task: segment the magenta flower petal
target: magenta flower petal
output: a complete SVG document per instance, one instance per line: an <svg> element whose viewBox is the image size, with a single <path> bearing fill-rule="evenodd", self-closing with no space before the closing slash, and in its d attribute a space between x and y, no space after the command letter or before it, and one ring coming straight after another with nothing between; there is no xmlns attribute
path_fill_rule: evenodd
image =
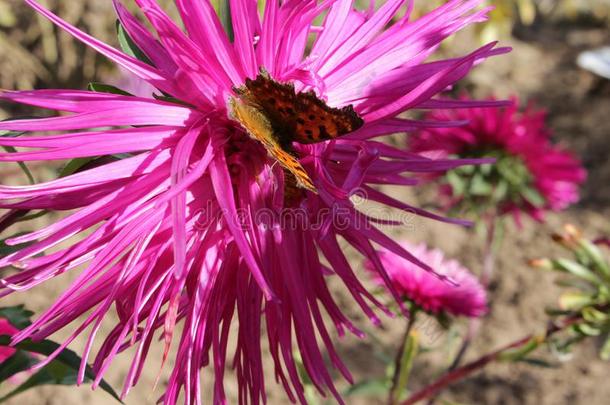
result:
<svg viewBox="0 0 610 405"><path fill-rule="evenodd" d="M123 398L141 377L151 345L161 335L168 357L171 340L179 340L163 403L173 405L183 395L187 404L202 403L201 369L208 366L214 369L214 403L225 403L224 376L227 366L235 370L240 403L260 403L266 401L261 340L267 339L277 378L291 400L306 403L301 373L295 358L297 351L313 386L340 399L329 368L334 368L350 382L352 378L333 347L333 337L349 332L363 338L363 333L340 311L326 283L330 276L339 279L365 315L378 324L377 311L390 312L363 285L340 247L345 241L370 262L398 301L402 291L394 285L378 246L422 268L443 285L444 273L432 274L435 267L377 229L378 224L401 225L401 218L381 218L358 210L352 199L361 196L405 212L459 224L464 221L446 219L393 199L374 187L384 185L415 186L418 182L415 173L429 173L482 162L476 159L434 160L390 146L374 138L421 128L454 127L464 124L463 119L416 121L396 117L409 109L466 108L490 103L460 103L434 98L468 73L472 66L508 50L489 44L464 57L427 63L443 39L467 25L486 19L487 9L478 9L479 0L453 0L418 20L410 19L411 1L389 0L378 9L356 10L352 0L268 0L261 18L255 1L230 0L234 37L231 42L209 1L176 1L186 33L152 0L135 1L150 25L139 22L122 4L113 0L121 24L153 65L139 61L87 35L31 0L25 0L37 11L153 88L181 101L177 103L148 98L68 90L1 91L0 98L69 114L46 118L0 122L0 130L44 132L15 138L0 138L0 145L18 148L19 153L0 153L0 161L53 160L105 156L104 163L56 180L25 186L0 186L0 209L71 211L54 223L30 233L8 239L7 244L32 243L0 259L0 267L12 266L15 270L0 281L0 296L29 290L65 272L79 272L74 281L32 325L16 333L14 341L45 338L63 328L73 331L55 354L88 331L79 378L82 383L86 364L91 358L97 387L116 355L131 348L134 357L125 379ZM298 91L313 91L333 108L351 105L366 123L359 130L333 141L294 147L319 193L294 193L294 185L259 142L254 141L228 113L227 105L236 88L257 75L264 68L275 80L292 83ZM103 321L113 309L120 319L98 348L93 344ZM396 17L406 3L410 10L405 17ZM109 155L128 154L119 160Z"/></svg>

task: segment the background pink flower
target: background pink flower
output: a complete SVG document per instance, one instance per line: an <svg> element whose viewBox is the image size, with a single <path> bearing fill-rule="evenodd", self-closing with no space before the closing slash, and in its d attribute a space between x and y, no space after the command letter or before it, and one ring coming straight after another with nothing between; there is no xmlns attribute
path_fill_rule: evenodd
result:
<svg viewBox="0 0 610 405"><path fill-rule="evenodd" d="M484 315L487 311L486 291L475 276L467 269L455 260L447 259L439 249L430 249L424 244L414 244L404 241L400 244L419 259L432 267L436 273L447 277L452 281L443 280L409 261L386 250L381 250L379 256L387 272L391 282L403 299L409 300L427 312L438 314L442 312L457 316L478 317ZM365 263L369 270L375 269L370 262Z"/></svg>
<svg viewBox="0 0 610 405"><path fill-rule="evenodd" d="M460 180L454 176L460 176L468 181L467 185L460 186L450 181L449 193L457 201L477 196L479 204L482 200L500 205L502 210L516 213L523 210L541 221L545 210L560 211L579 200L579 187L586 179L586 171L572 153L552 143L550 130L545 126L545 111L529 106L520 113L518 99L514 97L512 106L497 109L483 108L449 111L432 111L427 118L433 120L463 120L466 124L457 128L427 128L417 132L409 140L409 146L414 151L428 156L442 159L452 156L464 158L487 157L498 159L494 165L477 169L473 168L453 173L453 179Z"/></svg>

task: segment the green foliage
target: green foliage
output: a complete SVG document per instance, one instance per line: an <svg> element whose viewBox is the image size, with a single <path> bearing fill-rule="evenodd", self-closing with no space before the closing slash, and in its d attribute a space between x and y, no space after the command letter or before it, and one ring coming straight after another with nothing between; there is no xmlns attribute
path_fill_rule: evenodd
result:
<svg viewBox="0 0 610 405"><path fill-rule="evenodd" d="M560 366L558 364L549 362L547 360L535 357L525 357L518 359L517 362L525 363L525 364L541 368L545 368L552 369L557 368Z"/></svg>
<svg viewBox="0 0 610 405"><path fill-rule="evenodd" d="M512 362L523 361L527 358L528 355L534 351L544 342L544 338L534 337L528 341L524 344L515 349L509 350L502 352L499 356L499 360Z"/></svg>
<svg viewBox="0 0 610 405"><path fill-rule="evenodd" d="M21 162L17 162L17 163L28 179L31 184L35 184L34 178L31 172L25 163ZM24 134L26 132L4 131L0 131L0 137L18 137ZM17 152L15 148L11 146L2 146L8 153L15 153Z"/></svg>
<svg viewBox="0 0 610 405"><path fill-rule="evenodd" d="M93 157L87 157L83 158L76 158L69 161L62 169L59 174L59 179L73 174L77 172L83 168L83 167L91 162L96 158Z"/></svg>
<svg viewBox="0 0 610 405"><path fill-rule="evenodd" d="M31 323L30 319L34 312L25 309L24 305L19 305L17 306L0 308L0 317L8 320L11 325L20 330L28 327Z"/></svg>
<svg viewBox="0 0 610 405"><path fill-rule="evenodd" d="M391 388L389 382L388 378L380 378L376 379L371 379L362 381L350 386L343 394L345 397L352 396L360 396L377 398L381 398L385 396Z"/></svg>
<svg viewBox="0 0 610 405"><path fill-rule="evenodd" d="M88 84L88 90L96 92L113 94L120 95L129 96L133 96L133 95L125 91L114 86L102 83L93 82Z"/></svg>
<svg viewBox="0 0 610 405"><path fill-rule="evenodd" d="M120 153L122 154L117 154L98 157L92 157L76 158L69 161L61 170L59 174L59 178L65 177L76 173L82 171L101 165L106 164L110 162L127 158L134 155L126 153Z"/></svg>
<svg viewBox="0 0 610 405"><path fill-rule="evenodd" d="M30 374L26 380L0 399L0 403L5 402L11 398L29 389L45 385L75 385L81 362L81 358L71 350L63 349L54 359L44 366ZM49 340L34 342L29 339L12 346L16 352L10 357L0 364L0 383L18 374L32 369L40 360L40 356L50 356L59 349L60 345ZM19 306L0 308L0 317L7 319L15 328L20 329L27 327L31 324L30 317L34 314L22 305ZM100 381L100 387L121 403L119 396L105 380ZM11 345L11 336L2 335L0 339L0 346L7 347ZM86 381L92 381L95 377L92 368L87 366L85 371Z"/></svg>
<svg viewBox="0 0 610 405"><path fill-rule="evenodd" d="M234 32L232 22L230 2L226 0L212 0L212 4L217 13L225 31L231 42L233 42L234 38ZM264 2L259 3L263 4Z"/></svg>
<svg viewBox="0 0 610 405"><path fill-rule="evenodd" d="M407 386L415 357L417 356L419 345L419 337L417 331L411 331L406 338L400 361L400 370L396 378L394 389L391 394L394 400L394 403L398 403L407 393Z"/></svg>
<svg viewBox="0 0 610 405"><path fill-rule="evenodd" d="M127 54L149 65L153 65L152 61L146 55L135 43L129 35L125 29L117 19L116 23L116 27L118 38L119 44L122 50Z"/></svg>
<svg viewBox="0 0 610 405"><path fill-rule="evenodd" d="M18 236L22 234L20 233L21 234L14 235L10 237L3 239L0 240L0 257L3 257L16 252L30 245L32 243L26 243L15 245L8 245L6 242L7 240Z"/></svg>
<svg viewBox="0 0 610 405"><path fill-rule="evenodd" d="M32 368L38 361L33 357L27 353L23 351L17 350L12 356L8 358L4 361L0 363L0 384L12 377L16 376L18 374L26 371Z"/></svg>
<svg viewBox="0 0 610 405"><path fill-rule="evenodd" d="M188 103L171 96L166 95L160 96L162 95L153 94L153 97L157 100L172 103L177 104L191 108L195 109L196 108L192 105Z"/></svg>
<svg viewBox="0 0 610 405"><path fill-rule="evenodd" d="M556 284L564 289L559 299L559 308L548 309L547 313L555 319L575 318L579 320L572 327L568 336L557 339L551 343L557 352L568 353L574 345L588 337L597 337L604 342L600 351L600 357L606 360L610 360L610 265L601 249L592 242L583 237L580 231L574 227L567 225L562 234L554 235L553 239L572 254L572 258L540 259L531 262L537 268L555 272L560 276Z"/></svg>
<svg viewBox="0 0 610 405"><path fill-rule="evenodd" d="M545 199L536 188L529 170L523 161L518 157L510 155L501 151L487 151L467 158L478 158L495 159L494 163L478 165L463 166L450 171L445 175L444 180L451 190L451 194L458 202L455 208L457 215L466 214L479 218L487 213L496 212L507 206L525 206L544 207L546 203Z"/></svg>

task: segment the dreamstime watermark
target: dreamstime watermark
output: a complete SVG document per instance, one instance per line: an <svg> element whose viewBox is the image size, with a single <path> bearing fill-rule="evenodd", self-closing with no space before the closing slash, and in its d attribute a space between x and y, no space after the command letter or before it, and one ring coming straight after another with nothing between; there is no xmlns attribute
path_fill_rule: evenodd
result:
<svg viewBox="0 0 610 405"><path fill-rule="evenodd" d="M429 347L433 346L437 343L439 339L445 335L446 330L439 325L438 321L431 317L424 317L416 320L414 326L413 324L413 329L419 333L420 338L425 345Z"/></svg>
<svg viewBox="0 0 610 405"><path fill-rule="evenodd" d="M230 226L246 230L253 228L267 230L301 230L320 231L324 229L332 229L338 232L350 230L357 230L362 231L374 229L378 225L387 225L400 226L410 230L415 229L415 220L417 216L415 210L392 210L385 207L369 207L365 204L369 199L365 189L355 189L350 195L349 201L342 201L314 210L304 206L280 209L262 208L254 211L248 208L237 208L235 212L230 213L226 210L219 207L212 201L208 201L206 207L202 208L196 213L195 228L199 230L205 230L220 220L231 221Z"/></svg>

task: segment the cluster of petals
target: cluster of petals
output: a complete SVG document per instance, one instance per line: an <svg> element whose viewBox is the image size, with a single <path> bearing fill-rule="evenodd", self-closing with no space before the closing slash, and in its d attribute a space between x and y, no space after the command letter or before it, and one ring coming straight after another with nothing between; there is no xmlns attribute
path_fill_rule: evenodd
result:
<svg viewBox="0 0 610 405"><path fill-rule="evenodd" d="M447 259L441 250L428 248L425 244L413 244L404 240L401 245L419 259L433 268L437 275L424 270L410 261L387 250L380 251L380 257L393 286L403 298L413 303L418 307L432 314L450 314L456 316L479 317L487 313L487 299L485 289L474 275L456 260ZM366 262L366 267L370 270L375 270L371 262ZM446 276L450 281L439 279L438 274Z"/></svg>
<svg viewBox="0 0 610 405"><path fill-rule="evenodd" d="M468 124L457 128L427 128L416 132L410 140L410 146L413 151L438 158L444 159L450 156L480 156L487 152L499 151L520 159L526 167L534 187L545 200L545 206L536 206L524 200L522 204L509 204L502 209L517 216L522 211L541 221L546 210L560 211L579 201L579 188L586 178L586 171L574 155L560 146L553 144L551 140L551 133L545 123L546 112L537 108L532 104L522 111L519 110L519 99L513 96L512 105L504 108L476 108L465 110L453 110L435 111L428 114L429 120L462 120Z"/></svg>
<svg viewBox="0 0 610 405"><path fill-rule="evenodd" d="M333 334L364 334L340 311L327 286L326 278L339 278L363 313L377 323L376 310L388 311L360 282L340 246L345 241L365 257L399 300L374 246L380 246L431 271L429 267L378 229L379 220L357 210L350 198L356 190L376 202L439 220L446 220L378 192L377 185L416 185L413 173L444 171L476 160L430 160L380 142L380 137L424 127L455 126L460 122L424 122L397 117L406 110L489 106L496 102L454 101L437 97L486 58L507 52L492 43L461 57L428 62L443 39L470 24L484 21L489 10L480 7L481 0L452 0L415 21L410 19L413 1L391 0L365 10L356 9L352 0L267 0L261 15L255 0L230 0L234 39L229 39L209 0L175 0L185 31L152 0L134 0L148 24L144 24L116 0L116 10L122 26L151 62L140 61L82 32L32 0L24 0L50 21L161 92L181 101L73 90L1 91L1 99L61 112L57 117L0 122L0 130L39 132L44 134L0 138L0 145L18 147L19 153L0 153L1 162L49 161L93 157L95 163L71 175L31 186L0 186L0 209L68 211L66 216L47 227L8 240L12 244L29 243L27 247L0 259L0 267L13 266L17 271L1 280L0 295L27 291L65 272L78 272L73 282L31 325L15 335L15 343L27 338L43 339L68 326L72 332L58 351L82 335L87 335L79 381L84 381L85 364L91 360L97 387L116 355L130 348L134 360L127 371L122 397L140 379L151 344L162 334L166 351L177 337L175 363L162 402L173 405L182 397L188 405L202 403L201 369L208 366L214 370L213 403L227 402L223 382L227 367L234 368L240 404L266 402L262 341L265 337L276 381L283 386L291 401L306 402L295 353L299 356L313 386L341 400L328 365L351 382L351 377L333 347ZM235 87L256 76L263 67L276 81L293 83L297 91L313 90L331 107L351 105L366 123L357 131L327 143L294 146L319 193L306 192L301 199L286 207L284 173L226 112ZM94 343L110 311L116 311L117 322L99 347ZM99 157L120 155L121 159Z"/></svg>

